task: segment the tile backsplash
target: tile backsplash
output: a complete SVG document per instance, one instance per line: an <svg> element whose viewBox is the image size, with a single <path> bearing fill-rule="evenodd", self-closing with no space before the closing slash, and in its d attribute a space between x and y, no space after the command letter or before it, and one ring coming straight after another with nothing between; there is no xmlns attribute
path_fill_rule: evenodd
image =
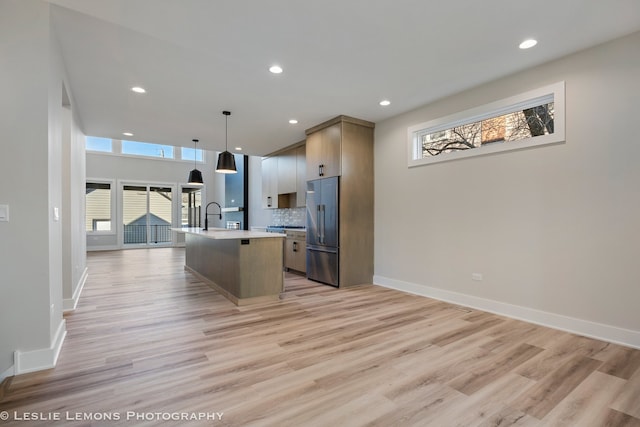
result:
<svg viewBox="0 0 640 427"><path fill-rule="evenodd" d="M274 209L272 215L273 225L306 226L306 207L300 207L297 208Z"/></svg>

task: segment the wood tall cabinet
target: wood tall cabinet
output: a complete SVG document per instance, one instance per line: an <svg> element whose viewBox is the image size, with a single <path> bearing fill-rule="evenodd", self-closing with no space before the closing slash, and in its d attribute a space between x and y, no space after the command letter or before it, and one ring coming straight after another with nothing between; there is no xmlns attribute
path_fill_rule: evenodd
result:
<svg viewBox="0 0 640 427"><path fill-rule="evenodd" d="M339 287L373 283L374 203L373 147L374 133L374 123L346 116L339 116L333 119L307 130L306 155L307 179L311 180L335 176L339 176Z"/></svg>

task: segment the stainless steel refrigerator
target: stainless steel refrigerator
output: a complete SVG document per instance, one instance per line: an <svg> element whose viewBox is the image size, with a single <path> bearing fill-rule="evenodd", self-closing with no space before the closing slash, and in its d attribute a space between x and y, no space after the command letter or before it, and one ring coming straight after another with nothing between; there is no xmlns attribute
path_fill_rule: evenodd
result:
<svg viewBox="0 0 640 427"><path fill-rule="evenodd" d="M334 286L339 286L339 181L337 177L307 181L307 217L306 221L307 233L307 256L306 260L307 272L307 278Z"/></svg>

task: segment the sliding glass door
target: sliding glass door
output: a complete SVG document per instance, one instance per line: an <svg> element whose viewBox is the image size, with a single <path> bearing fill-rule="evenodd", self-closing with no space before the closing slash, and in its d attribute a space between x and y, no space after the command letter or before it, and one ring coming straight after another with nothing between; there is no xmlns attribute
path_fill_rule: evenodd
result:
<svg viewBox="0 0 640 427"><path fill-rule="evenodd" d="M149 233L148 244L162 244L171 243L172 239L172 235L171 231L173 206L172 201L172 188L168 187L149 187L148 199L149 201Z"/></svg>
<svg viewBox="0 0 640 427"><path fill-rule="evenodd" d="M123 185L122 192L123 245L153 245L170 244L172 240L172 232L173 192L172 187L151 185Z"/></svg>

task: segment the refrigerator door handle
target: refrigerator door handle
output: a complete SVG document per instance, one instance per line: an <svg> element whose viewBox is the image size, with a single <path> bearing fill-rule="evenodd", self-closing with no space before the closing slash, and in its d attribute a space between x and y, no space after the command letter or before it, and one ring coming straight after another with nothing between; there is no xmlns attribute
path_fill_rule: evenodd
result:
<svg viewBox="0 0 640 427"><path fill-rule="evenodd" d="M323 247L307 246L306 250L309 252L319 252L324 253L337 254L338 252L337 248Z"/></svg>
<svg viewBox="0 0 640 427"><path fill-rule="evenodd" d="M317 241L320 245L322 242L322 235L321 214L321 205L317 205L316 222L317 220Z"/></svg>
<svg viewBox="0 0 640 427"><path fill-rule="evenodd" d="M321 227L321 243L324 244L326 243L325 238L325 234L326 226L325 221L326 217L325 206L323 203L321 206L321 214L322 218Z"/></svg>

